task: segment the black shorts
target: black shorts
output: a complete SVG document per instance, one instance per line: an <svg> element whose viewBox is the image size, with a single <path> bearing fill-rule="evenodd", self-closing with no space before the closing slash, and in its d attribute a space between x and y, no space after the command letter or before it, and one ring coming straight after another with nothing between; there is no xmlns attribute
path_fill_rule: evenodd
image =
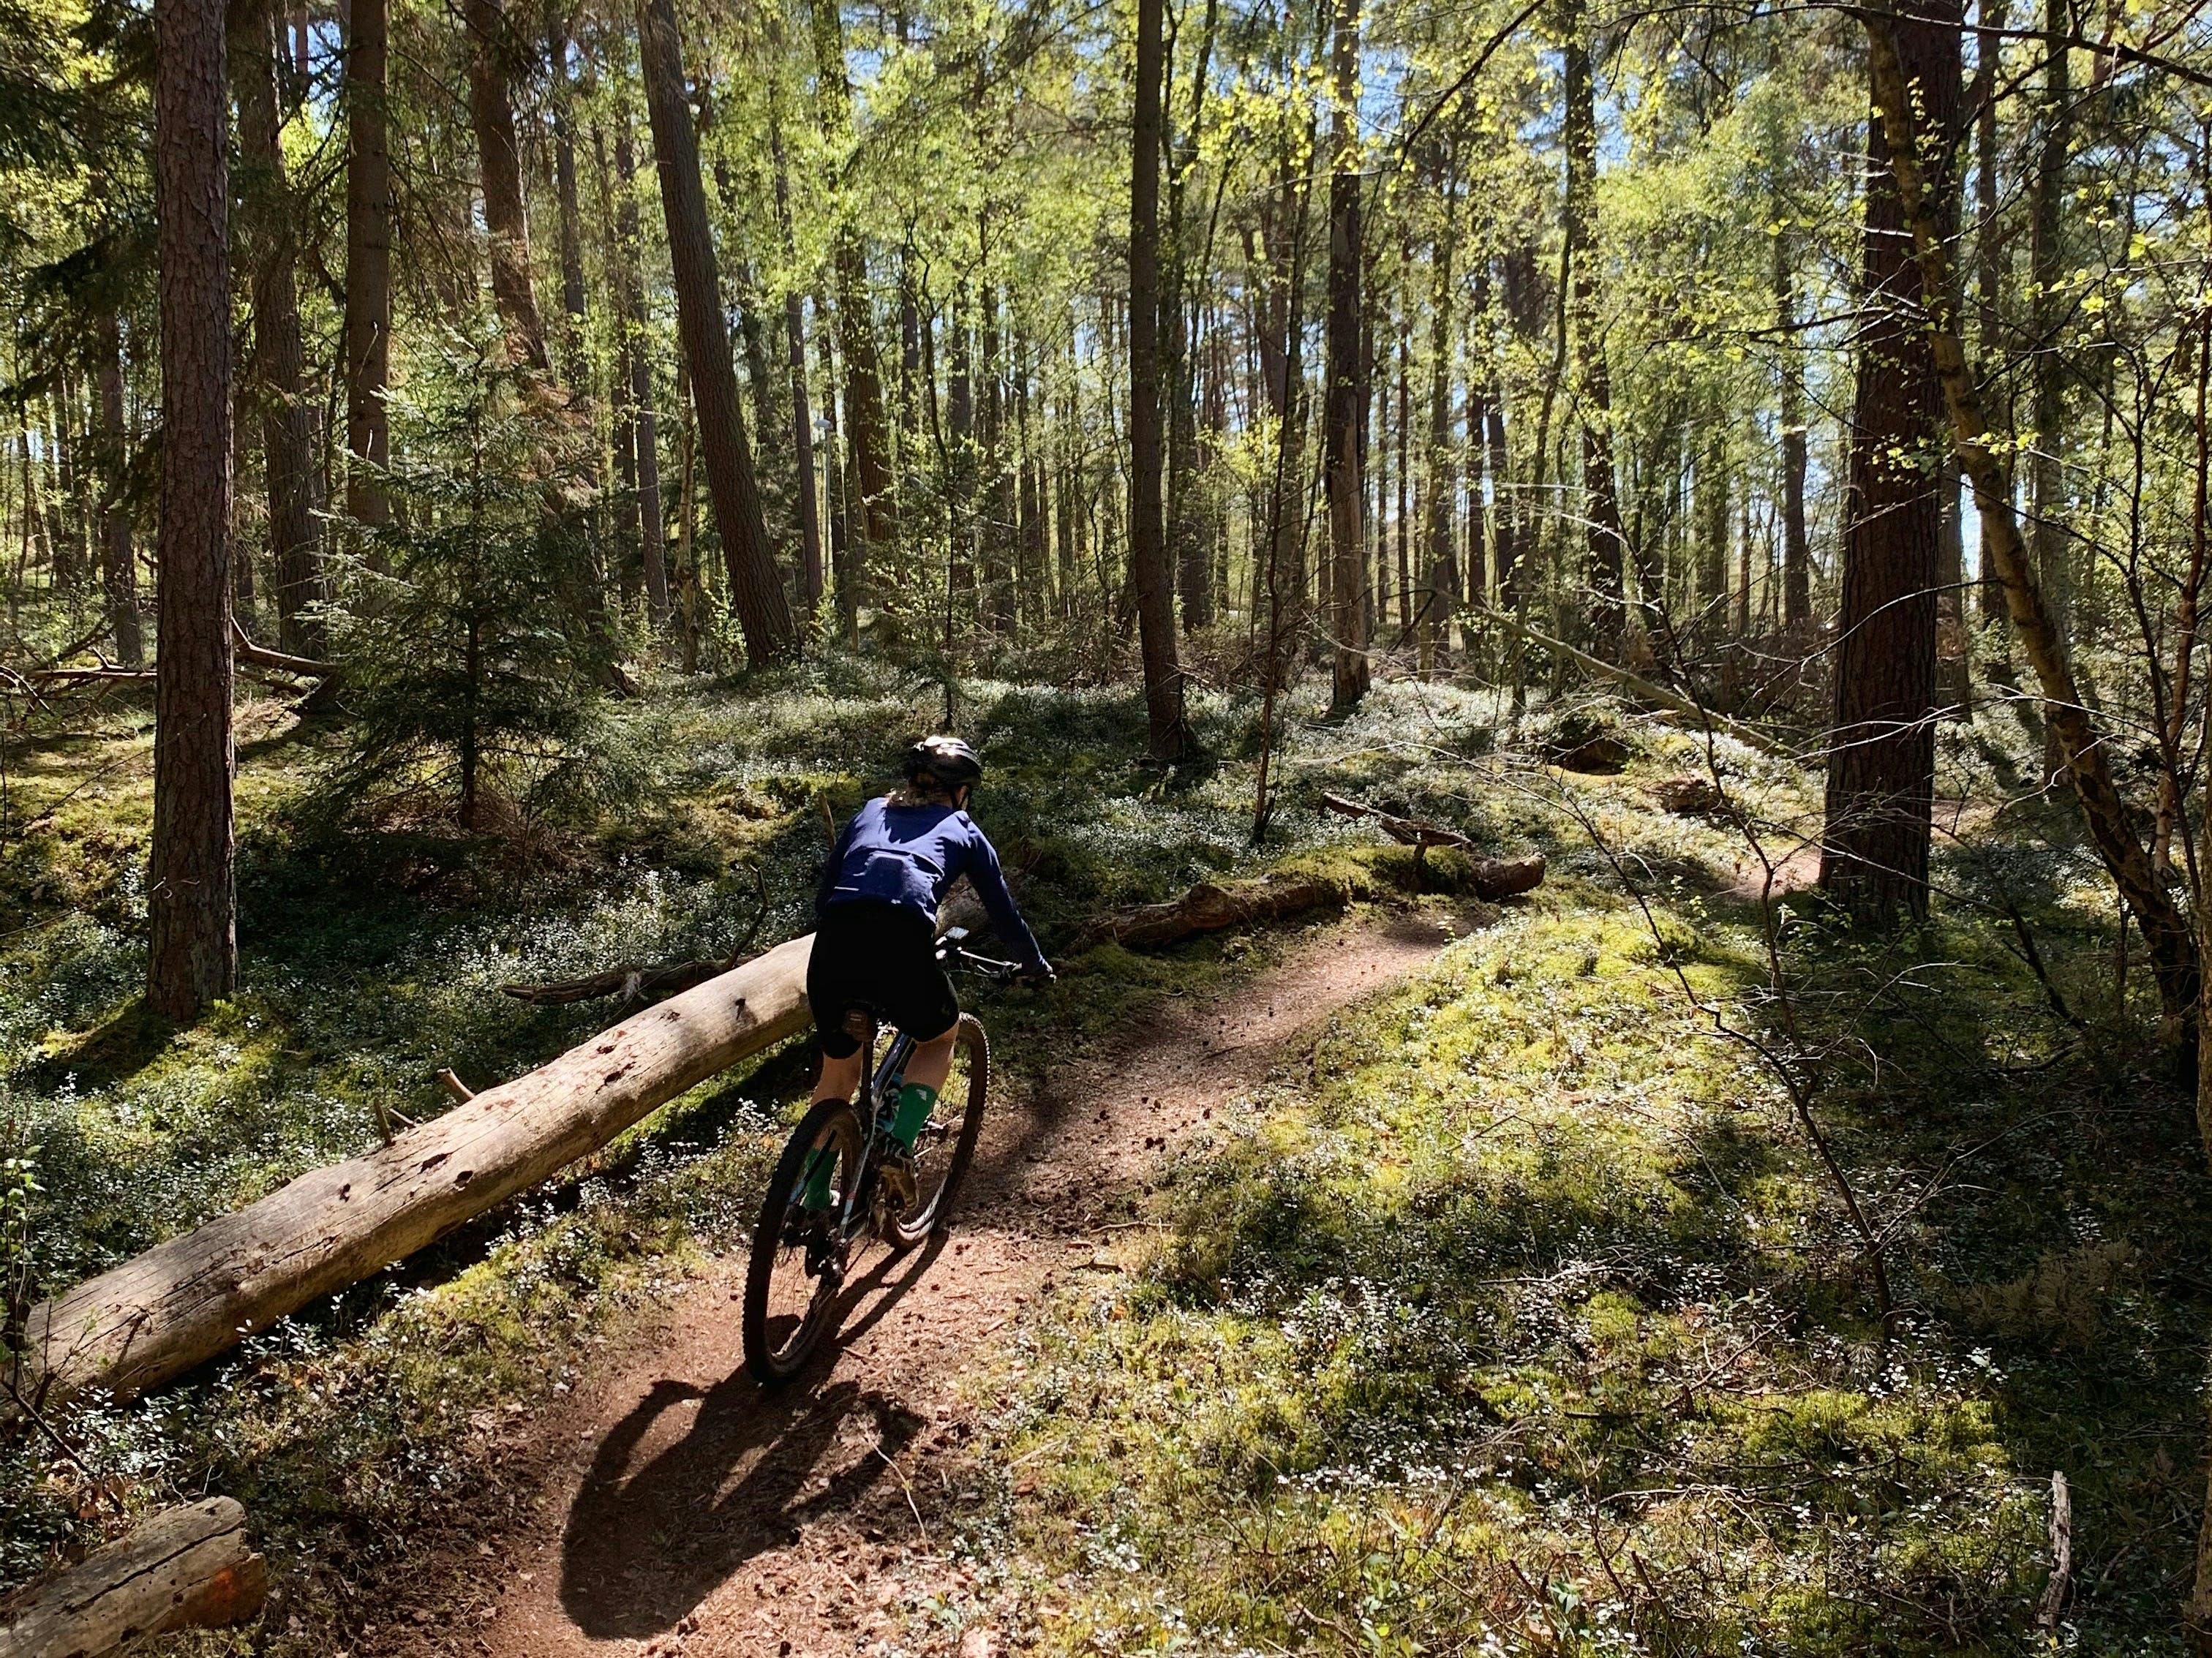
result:
<svg viewBox="0 0 2212 1658"><path fill-rule="evenodd" d="M806 988L820 1048L829 1058L844 1059L857 1052L858 1041L843 1029L846 1011L858 1005L872 1010L878 1020L925 1042L941 1035L956 1023L960 1011L953 986L934 954L934 929L931 918L902 906L856 899L830 906L821 914L810 957Z"/></svg>

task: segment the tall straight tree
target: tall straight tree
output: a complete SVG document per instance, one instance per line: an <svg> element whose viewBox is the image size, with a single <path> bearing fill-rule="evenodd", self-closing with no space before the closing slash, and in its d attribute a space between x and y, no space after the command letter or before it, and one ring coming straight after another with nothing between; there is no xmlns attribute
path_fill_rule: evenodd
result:
<svg viewBox="0 0 2212 1658"><path fill-rule="evenodd" d="M1811 624L1811 563L1805 501L1808 458L1803 367L1796 340L1797 327L1794 276L1787 231L1778 231L1773 239L1772 276L1781 355L1778 419L1781 432L1783 562L1783 622L1789 638L1804 644Z"/></svg>
<svg viewBox="0 0 2212 1658"><path fill-rule="evenodd" d="M1849 443L1845 527L1820 884L1864 926L1893 926L1902 911L1925 914L1932 799L1941 481L1947 475L1943 393L1923 324L1922 275L1891 164L1888 132L1877 114L1869 125L1857 383ZM1920 124L1917 161L1925 202L1951 234L1950 161L1961 100L1960 0L1921 0L1910 20L1895 23L1895 41Z"/></svg>
<svg viewBox="0 0 2212 1658"><path fill-rule="evenodd" d="M1601 657L1618 661L1626 646L1625 537L1614 470L1609 367L1601 320L1595 240L1596 131L1589 21L1586 0L1563 0L1565 173L1563 228L1571 282L1569 298L1580 385L1580 422L1589 581L1592 590L1593 646Z"/></svg>
<svg viewBox="0 0 2212 1658"><path fill-rule="evenodd" d="M795 655L799 643L781 580L769 547L732 361L716 252L711 238L691 110L688 103L672 0L638 0L637 18L641 60L655 148L677 301L679 328L716 524L721 537L731 603L741 625L749 660L757 666Z"/></svg>
<svg viewBox="0 0 2212 1658"><path fill-rule="evenodd" d="M513 103L511 64L515 48L498 0L463 0L463 15L470 37L469 69L471 115L477 145L484 217L489 236L491 278L495 304L507 335L510 360L541 374L550 372L544 331L532 283L530 239Z"/></svg>
<svg viewBox="0 0 2212 1658"><path fill-rule="evenodd" d="M636 167L629 110L621 111L616 151L617 174L611 216L603 215L611 229L610 255L617 308L617 361L614 367L617 462L627 493L617 516L623 533L636 539L649 613L656 629L665 629L671 618L671 595L658 461L658 431L649 358L645 349L646 319L639 265L641 230L636 197ZM605 155L597 154L603 192L607 187Z"/></svg>
<svg viewBox="0 0 2212 1658"><path fill-rule="evenodd" d="M856 226L841 216L833 238L832 264L836 283L837 332L846 376L845 412L864 534L852 554L854 607L866 596L867 553L872 549L890 550L897 541L898 524L890 436L864 247ZM840 143L849 137L852 125L851 95L840 0L811 0L812 33L823 116Z"/></svg>
<svg viewBox="0 0 2212 1658"><path fill-rule="evenodd" d="M806 331L804 299L795 284L786 292L784 302L785 347L792 407L795 489L802 544L805 599L810 613L817 606L824 591L823 549L805 354ZM788 168L782 128L780 76L772 72L768 78L769 123L775 203L779 232L786 258L796 258L796 246L789 197Z"/></svg>
<svg viewBox="0 0 2212 1658"><path fill-rule="evenodd" d="M1163 495L1164 445L1159 326L1159 172L1163 118L1164 0L1136 0L1128 318L1131 398L1127 417L1131 451L1128 543L1147 709L1150 750L1157 759L1180 760L1189 747L1182 677L1178 659L1172 577L1165 547Z"/></svg>
<svg viewBox="0 0 2212 1658"><path fill-rule="evenodd" d="M304 390L304 359L295 282L296 231L300 211L286 176L276 83L276 67L284 53L273 8L264 0L240 0L231 16L233 71L237 88L240 155L248 176L241 193L252 257L255 391L260 408L270 547L281 641L286 650L313 656L323 649L320 624L309 608L321 596L313 519L315 486L313 420Z"/></svg>
<svg viewBox="0 0 2212 1658"><path fill-rule="evenodd" d="M228 101L222 0L159 0L155 9L155 171L158 239L163 440L158 550L160 572L153 821L148 881L149 935L147 1004L160 1017L186 1021L233 989L236 972L229 524L232 505L232 346L228 264Z"/></svg>
<svg viewBox="0 0 2212 1658"><path fill-rule="evenodd" d="M1336 0L1332 65L1333 109L1325 422L1331 538L1331 621L1334 637L1332 702L1339 709L1353 707L1365 695L1370 683L1362 479L1365 396L1361 295L1364 250L1358 135L1360 58L1360 0Z"/></svg>
<svg viewBox="0 0 2212 1658"><path fill-rule="evenodd" d="M96 329L97 391L94 409L101 477L99 516L103 585L111 632L118 663L131 669L143 665L143 645L131 513L125 494L128 462L122 337L118 320L112 309L102 313Z"/></svg>
<svg viewBox="0 0 2212 1658"><path fill-rule="evenodd" d="M350 0L343 92L348 132L345 307L346 434L348 452L356 463L348 471L347 512L357 520L376 525L387 520L388 505L380 474L389 460L389 422L386 399L389 380L392 309L391 266L393 211L392 172L388 150L388 0Z"/></svg>
<svg viewBox="0 0 2212 1658"><path fill-rule="evenodd" d="M550 94L553 130L558 240L562 278L562 315L559 332L562 372L579 390L591 383L584 349L587 298L583 265L574 132L572 110L573 89L568 67L571 46L564 0L554 0L548 16L549 58L552 79Z"/></svg>

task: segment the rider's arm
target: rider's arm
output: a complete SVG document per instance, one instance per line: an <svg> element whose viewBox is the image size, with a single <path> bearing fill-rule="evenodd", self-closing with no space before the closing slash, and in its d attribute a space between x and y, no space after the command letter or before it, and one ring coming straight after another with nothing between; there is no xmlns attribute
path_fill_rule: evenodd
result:
<svg viewBox="0 0 2212 1658"><path fill-rule="evenodd" d="M856 813L846 824L837 837L823 865L816 897L816 908L817 916L826 905L851 848L860 816Z"/></svg>
<svg viewBox="0 0 2212 1658"><path fill-rule="evenodd" d="M1018 908L1008 888L996 851L979 828L973 829L968 847L966 873L991 919L999 938L1020 954L1024 969L1041 973L1048 969L1045 957Z"/></svg>

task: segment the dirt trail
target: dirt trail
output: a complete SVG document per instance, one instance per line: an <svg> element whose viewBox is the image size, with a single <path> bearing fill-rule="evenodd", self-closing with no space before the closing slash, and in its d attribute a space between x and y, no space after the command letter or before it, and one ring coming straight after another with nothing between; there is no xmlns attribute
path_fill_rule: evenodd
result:
<svg viewBox="0 0 2212 1658"><path fill-rule="evenodd" d="M957 1569L939 1552L965 1504L951 1482L968 1430L955 1389L976 1353L1064 1275L1088 1266L1104 1238L1102 1223L1175 1139L1261 1082L1295 1036L1429 960L1452 933L1432 918L1358 919L1306 937L1282 963L1209 1004L1173 1004L1103 1055L1069 1069L1046 1095L994 1111L948 1235L921 1254L892 1261L852 1303L838 1346L789 1390L765 1394L744 1371L738 1324L743 1260L725 1260L637 1340L638 1361L588 1382L546 1430L537 1515L515 1533L488 1540L397 1645L369 1642L356 1651L546 1658L611 1653L792 1658L865 1650L886 1635L915 1650L896 1610L915 1590L958 1591ZM990 1649L972 1635L963 1658Z"/></svg>

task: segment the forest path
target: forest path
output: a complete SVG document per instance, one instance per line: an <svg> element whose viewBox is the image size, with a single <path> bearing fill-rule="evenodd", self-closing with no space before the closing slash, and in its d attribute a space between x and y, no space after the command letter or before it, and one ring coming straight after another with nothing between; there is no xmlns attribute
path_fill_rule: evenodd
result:
<svg viewBox="0 0 2212 1658"><path fill-rule="evenodd" d="M996 1103L947 1235L920 1254L894 1260L848 1310L840 1345L787 1391L764 1393L744 1371L738 1324L743 1259L724 1260L640 1337L635 1362L589 1379L538 1437L537 1507L507 1536L487 1538L435 1588L441 1606L356 1650L521 1658L634 1653L695 1658L804 1658L866 1650L885 1637L916 1651L901 1608L930 1594L957 1595L967 1584L963 1568L943 1552L974 1498L957 1487L969 1423L957 1386L991 1339L1064 1275L1085 1269L1111 1237L1103 1218L1161 1160L1166 1146L1263 1080L1297 1038L1349 1005L1386 988L1431 959L1457 931L1455 923L1409 914L1356 917L1300 938L1281 961L1206 1003L1175 999L1019 1104ZM972 1630L961 1658L1004 1649ZM921 1649L954 1651L943 1635Z"/></svg>

